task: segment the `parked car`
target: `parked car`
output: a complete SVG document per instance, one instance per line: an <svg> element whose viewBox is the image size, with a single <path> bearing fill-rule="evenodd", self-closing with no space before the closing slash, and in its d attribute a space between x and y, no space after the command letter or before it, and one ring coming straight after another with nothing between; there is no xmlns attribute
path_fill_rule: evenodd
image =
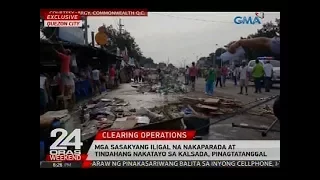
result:
<svg viewBox="0 0 320 180"><path fill-rule="evenodd" d="M265 61L270 61L270 63L273 67L273 71L272 84L276 84L280 83L280 61L278 60L259 60L262 65L263 65L267 62ZM254 62L257 60L250 60L248 64L249 70L251 73L252 71L252 70L256 63ZM253 82L253 79L251 75L249 80Z"/></svg>

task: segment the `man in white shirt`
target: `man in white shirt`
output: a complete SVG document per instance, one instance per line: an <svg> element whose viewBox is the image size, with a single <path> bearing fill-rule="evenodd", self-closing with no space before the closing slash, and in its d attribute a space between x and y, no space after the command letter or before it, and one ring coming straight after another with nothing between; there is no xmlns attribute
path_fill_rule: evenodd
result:
<svg viewBox="0 0 320 180"><path fill-rule="evenodd" d="M239 73L240 69L239 71L239 65L235 65L235 68L233 72L234 84L236 87L237 85L237 80Z"/></svg>
<svg viewBox="0 0 320 180"><path fill-rule="evenodd" d="M249 75L249 71L246 61L244 61L243 60L242 65L240 69L240 93L238 94L243 94L243 87L245 87L245 95L248 95L248 87Z"/></svg>
<svg viewBox="0 0 320 180"><path fill-rule="evenodd" d="M270 61L266 61L266 64L264 65L265 79L264 84L265 82L265 92L270 92L270 90L272 82L273 68L272 64L270 64Z"/></svg>
<svg viewBox="0 0 320 180"><path fill-rule="evenodd" d="M78 71L76 58L76 54L72 54L71 57L70 63L72 72L77 73Z"/></svg>
<svg viewBox="0 0 320 180"><path fill-rule="evenodd" d="M92 72L93 85L94 95L97 91L97 88L98 90L101 95L101 89L100 76L100 72L96 67Z"/></svg>

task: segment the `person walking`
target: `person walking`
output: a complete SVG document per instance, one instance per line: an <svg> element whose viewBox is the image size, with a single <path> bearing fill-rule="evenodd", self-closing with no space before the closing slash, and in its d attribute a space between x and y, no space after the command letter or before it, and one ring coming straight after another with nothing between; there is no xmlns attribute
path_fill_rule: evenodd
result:
<svg viewBox="0 0 320 180"><path fill-rule="evenodd" d="M93 94L95 95L97 92L98 91L100 95L101 93L101 89L100 74L100 70L98 68L94 68L96 69L92 70L93 88Z"/></svg>
<svg viewBox="0 0 320 180"><path fill-rule="evenodd" d="M240 90L239 94L243 94L243 87L245 87L245 95L248 95L248 87L249 75L249 71L246 61L244 61L243 60L242 65L240 69Z"/></svg>
<svg viewBox="0 0 320 180"><path fill-rule="evenodd" d="M164 84L164 73L160 68L156 71L158 71L158 78L160 83L163 88Z"/></svg>
<svg viewBox="0 0 320 180"><path fill-rule="evenodd" d="M269 60L267 61L266 62L266 63L263 68L264 68L264 78L265 92L270 92L271 87L272 83L273 67Z"/></svg>
<svg viewBox="0 0 320 180"><path fill-rule="evenodd" d="M139 68L138 82L142 82L142 70L143 72L142 68Z"/></svg>
<svg viewBox="0 0 320 180"><path fill-rule="evenodd" d="M115 87L115 83L116 71L114 65L111 65L109 69L109 82L110 88L114 88Z"/></svg>
<svg viewBox="0 0 320 180"><path fill-rule="evenodd" d="M259 60L256 60L256 62L255 66L254 66L252 71L252 75L254 79L255 88L255 92L253 93L261 93L261 81L263 77L264 73L264 69L262 65Z"/></svg>
<svg viewBox="0 0 320 180"><path fill-rule="evenodd" d="M210 68L207 73L206 82L206 91L205 93L210 96L213 96L214 90L214 82L216 78L216 74L214 69L211 65Z"/></svg>
<svg viewBox="0 0 320 180"><path fill-rule="evenodd" d="M139 81L140 69L138 68L137 67L134 71L134 82L139 83Z"/></svg>
<svg viewBox="0 0 320 180"><path fill-rule="evenodd" d="M228 69L225 64L224 66L222 66L221 70L222 78L221 76L222 80L222 83L223 87L226 87L226 81L228 73Z"/></svg>
<svg viewBox="0 0 320 180"><path fill-rule="evenodd" d="M238 77L240 73L239 66L237 65L236 64L233 72L234 85L237 86L237 83Z"/></svg>
<svg viewBox="0 0 320 180"><path fill-rule="evenodd" d="M217 67L219 68L216 68L216 79L215 83L216 81L215 85L217 88L218 84L219 82L221 89L222 87L222 82L221 75L222 77L221 71L221 67Z"/></svg>
<svg viewBox="0 0 320 180"><path fill-rule="evenodd" d="M189 66L186 66L185 75L185 85L189 85Z"/></svg>
<svg viewBox="0 0 320 180"><path fill-rule="evenodd" d="M195 82L197 74L197 68L195 66L195 62L192 62L192 66L189 70L189 74L191 82L192 87L191 88L192 91L195 91Z"/></svg>

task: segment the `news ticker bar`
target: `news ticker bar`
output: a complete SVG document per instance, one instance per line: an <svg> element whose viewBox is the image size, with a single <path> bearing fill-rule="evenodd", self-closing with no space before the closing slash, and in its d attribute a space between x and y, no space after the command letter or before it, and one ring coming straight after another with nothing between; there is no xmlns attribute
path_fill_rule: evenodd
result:
<svg viewBox="0 0 320 180"><path fill-rule="evenodd" d="M128 167L132 168L133 167L138 168L136 167L151 168L180 167L197 168L201 167L202 168L211 168L216 167L220 168L231 167L240 167L244 168L255 167L263 167L280 168L280 161L278 160L228 160L200 161L155 161L147 160L139 161L123 160L121 161L92 161L90 168L124 168ZM42 161L40 164L40 168L81 168L83 163L79 162L55 162Z"/></svg>

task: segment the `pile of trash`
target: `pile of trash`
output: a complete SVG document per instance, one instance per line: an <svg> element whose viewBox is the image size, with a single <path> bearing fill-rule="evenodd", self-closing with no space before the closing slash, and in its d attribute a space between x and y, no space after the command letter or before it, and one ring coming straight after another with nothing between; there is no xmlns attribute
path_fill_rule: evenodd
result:
<svg viewBox="0 0 320 180"><path fill-rule="evenodd" d="M165 74L164 77L162 85L160 82L156 81L148 81L147 83L139 84L133 84L132 87L138 88L137 92L143 93L150 92L159 93L163 95L166 95L170 93L186 93L188 92L188 88L184 85L184 83L177 78L169 74Z"/></svg>
<svg viewBox="0 0 320 180"><path fill-rule="evenodd" d="M169 74L165 74L167 75L164 75L163 83L157 90L157 92L162 94L175 93L186 93L188 92L188 88L186 87L182 81L181 81L175 76Z"/></svg>

